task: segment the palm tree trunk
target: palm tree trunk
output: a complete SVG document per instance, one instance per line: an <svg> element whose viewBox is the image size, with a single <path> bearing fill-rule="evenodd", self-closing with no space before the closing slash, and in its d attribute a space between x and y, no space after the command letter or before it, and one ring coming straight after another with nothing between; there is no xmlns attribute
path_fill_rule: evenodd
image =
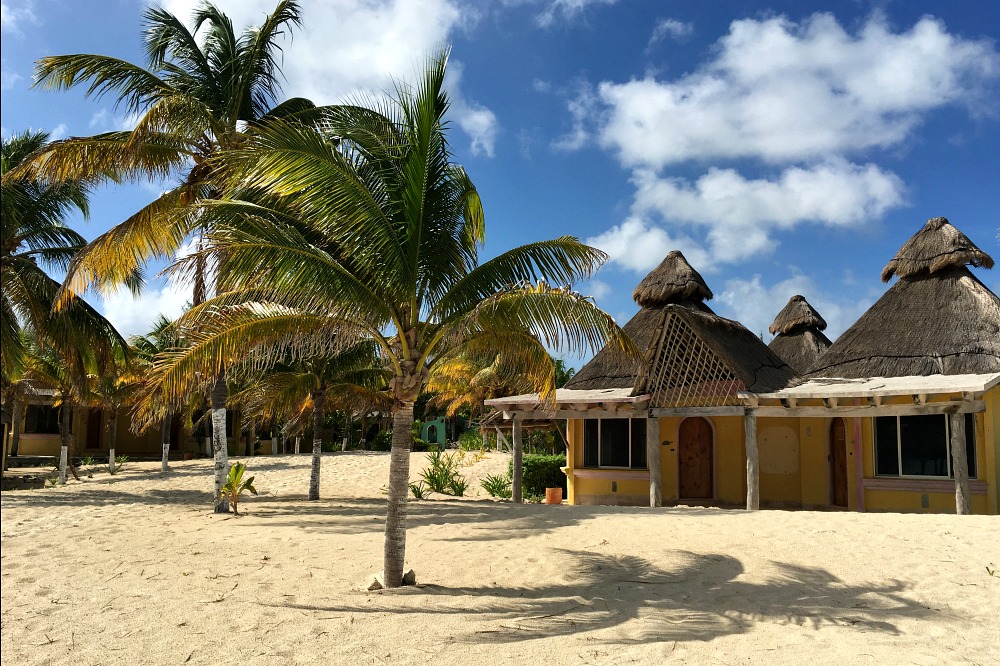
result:
<svg viewBox="0 0 1000 666"><path fill-rule="evenodd" d="M77 481L79 478L70 461L71 432L70 431L72 414L72 410L65 400L64 400L60 408L59 417L59 425L61 445L60 452L60 461L59 480L60 484L65 484L67 479L67 469L70 468Z"/></svg>
<svg viewBox="0 0 1000 666"><path fill-rule="evenodd" d="M171 421L171 415L168 413L163 419L161 426L161 471L165 472L170 470L168 462L169 456Z"/></svg>
<svg viewBox="0 0 1000 666"><path fill-rule="evenodd" d="M313 406L313 446L308 500L316 500L320 498L319 491L323 425L324 417L324 407L325 395L323 391L317 391L312 394Z"/></svg>
<svg viewBox="0 0 1000 666"><path fill-rule="evenodd" d="M295 438L294 447L294 454L301 454L301 435L297 434Z"/></svg>
<svg viewBox="0 0 1000 666"><path fill-rule="evenodd" d="M115 457L117 422L117 408L111 406L109 410L109 419L108 423L109 435L109 468L113 474L115 467Z"/></svg>
<svg viewBox="0 0 1000 666"><path fill-rule="evenodd" d="M22 401L15 400L14 404L11 440L10 456L15 457L19 455L19 440L25 413L25 405Z"/></svg>
<svg viewBox="0 0 1000 666"><path fill-rule="evenodd" d="M224 371L220 371L217 377L216 382L211 392L212 414L212 437L214 457L214 484L215 496L214 513L229 513L229 501L220 494L225 483L228 470L228 448L226 434L226 409L227 389Z"/></svg>
<svg viewBox="0 0 1000 666"><path fill-rule="evenodd" d="M401 585L405 558L407 503L409 487L409 468L412 439L413 411L414 401L398 402L393 414L393 431L390 462L390 472L384 548L384 566L383 571L385 588L393 588Z"/></svg>

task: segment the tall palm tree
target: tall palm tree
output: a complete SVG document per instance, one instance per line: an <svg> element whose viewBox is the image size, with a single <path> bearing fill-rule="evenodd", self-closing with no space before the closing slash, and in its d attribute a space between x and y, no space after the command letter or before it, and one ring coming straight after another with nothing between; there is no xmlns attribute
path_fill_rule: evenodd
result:
<svg viewBox="0 0 1000 666"><path fill-rule="evenodd" d="M86 188L78 183L69 182L50 184L28 178L12 178L11 173L33 153L47 146L48 135L43 132L25 132L3 140L0 149L0 168L3 177L0 194L0 366L4 384L24 371L27 348L21 327L28 327L41 344L53 347L68 359L75 348L85 347L105 359L125 347L125 342L109 322L82 299L75 299L59 312L54 312L53 307L60 284L46 272L64 270L74 256L86 243L84 238L65 224L65 218L75 210L86 216L89 211Z"/></svg>
<svg viewBox="0 0 1000 666"><path fill-rule="evenodd" d="M277 105L280 92L280 38L302 22L296 0L281 0L261 24L237 34L228 16L210 2L202 2L192 14L193 28L162 8L150 7L144 12L146 68L104 55L80 54L44 57L36 64L35 85L50 89L69 89L84 83L90 96L115 95L117 107L138 118L135 128L57 142L36 153L24 170L56 182L72 179L86 183L164 178L181 171L179 184L92 242L71 262L60 303L91 286L112 290L125 283L137 284L143 267L151 258L171 258L192 234L204 232L204 222L198 214L198 202L219 196L221 185L212 157L220 152L245 144L255 125L266 120L310 112L313 103L297 97ZM213 427L216 498L223 483L228 466L224 427ZM212 422L225 424L226 383L221 369L212 388ZM205 280L206 266L202 263L194 273L194 303L202 303L208 290ZM218 500L216 511L228 511L226 500Z"/></svg>
<svg viewBox="0 0 1000 666"><path fill-rule="evenodd" d="M313 448L308 499L318 501L321 462L323 425L327 408L332 407L349 412L368 410L372 408L387 409L391 406L391 400L385 390L390 375L381 364L378 347L372 340L366 340L336 352L303 360L286 369L267 373L247 390L232 398L244 406L248 414L273 418L277 416L291 416L293 428L311 414L313 423Z"/></svg>
<svg viewBox="0 0 1000 666"><path fill-rule="evenodd" d="M135 352L135 364L145 371L151 369L157 355L173 351L183 344L176 332L175 323L161 313L153 323L150 331L142 335L135 336L130 340ZM169 471L169 457L171 422L177 412L164 400L154 399L156 411L160 417L161 471L165 472Z"/></svg>
<svg viewBox="0 0 1000 666"><path fill-rule="evenodd" d="M269 199L216 201L208 207L216 217L205 256L226 256L218 276L219 294L180 318L192 327L191 350L156 365L154 383L168 395L184 391L194 373L212 371L234 357L250 354L263 365L287 354L343 347L360 338L376 340L391 371L393 430L384 555L385 585L400 586L405 552L407 493L414 404L434 365L461 353L523 356L546 396L551 395L553 370L545 345L575 351L596 350L609 341L635 355L635 347L606 313L567 287L551 288L543 279L566 285L589 276L607 256L569 236L518 247L480 264L477 253L485 237L484 216L478 193L464 170L451 162L444 116L449 104L443 87L447 54L433 57L414 90L399 84L396 98L328 109L322 128L278 121L260 129L246 149L229 152L226 167L247 188L265 190Z"/></svg>

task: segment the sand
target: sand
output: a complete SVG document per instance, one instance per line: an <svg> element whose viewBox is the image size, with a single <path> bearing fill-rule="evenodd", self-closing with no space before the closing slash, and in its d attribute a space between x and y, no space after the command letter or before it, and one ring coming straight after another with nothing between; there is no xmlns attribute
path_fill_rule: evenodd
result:
<svg viewBox="0 0 1000 666"><path fill-rule="evenodd" d="M242 503L248 515L237 518L210 514L210 462L177 462L169 474L160 474L157 463L129 463L119 475L98 474L63 487L2 493L2 664L620 664L633 663L752 664L999 664L1000 656L1000 570L1000 521L998 517L729 510L683 507L667 509L514 505L475 496L462 499L435 498L410 503L407 564L417 572L417 587L369 593L365 586L381 565L387 454L324 454L320 502L306 501L309 456L262 457L248 460L261 494ZM508 457L494 454L465 469L473 496L483 475L505 470ZM426 461L415 453L411 465L414 480Z"/></svg>

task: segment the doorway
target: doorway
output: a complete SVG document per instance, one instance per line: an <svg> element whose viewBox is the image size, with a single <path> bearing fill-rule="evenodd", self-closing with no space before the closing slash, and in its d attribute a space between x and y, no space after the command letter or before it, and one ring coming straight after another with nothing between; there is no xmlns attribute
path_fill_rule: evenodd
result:
<svg viewBox="0 0 1000 666"><path fill-rule="evenodd" d="M714 464L713 457L713 434L711 425L706 419L699 417L692 417L684 420L680 426L678 440L679 497L683 499L710 499L714 498L713 475Z"/></svg>
<svg viewBox="0 0 1000 666"><path fill-rule="evenodd" d="M102 409L89 409L87 417L86 439L85 440L87 449L101 449L102 420Z"/></svg>
<svg viewBox="0 0 1000 666"><path fill-rule="evenodd" d="M833 506L848 507L848 474L846 444L846 426L843 418L836 418L831 421L829 438L830 444L830 481Z"/></svg>

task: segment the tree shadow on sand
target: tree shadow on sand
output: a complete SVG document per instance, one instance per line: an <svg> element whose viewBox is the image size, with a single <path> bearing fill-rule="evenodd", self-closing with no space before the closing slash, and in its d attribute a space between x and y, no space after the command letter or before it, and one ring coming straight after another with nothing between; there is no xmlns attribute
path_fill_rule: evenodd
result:
<svg viewBox="0 0 1000 666"><path fill-rule="evenodd" d="M452 588L435 585L422 585L380 594L380 606L323 607L289 604L285 606L305 610L359 613L387 611L400 614L463 614L484 618L483 625L455 641L503 643L595 632L587 638L598 643L620 644L704 640L746 632L758 623L794 624L818 629L837 626L895 635L900 633L894 622L899 619L931 617L943 622L947 615L908 598L900 581L858 586L848 585L824 569L776 562L771 565L774 571L763 583L738 580L745 570L741 562L732 556L674 551L666 555L679 564L666 570L643 558L561 550L571 560L565 568L575 576L574 582L521 588L485 587Z"/></svg>

